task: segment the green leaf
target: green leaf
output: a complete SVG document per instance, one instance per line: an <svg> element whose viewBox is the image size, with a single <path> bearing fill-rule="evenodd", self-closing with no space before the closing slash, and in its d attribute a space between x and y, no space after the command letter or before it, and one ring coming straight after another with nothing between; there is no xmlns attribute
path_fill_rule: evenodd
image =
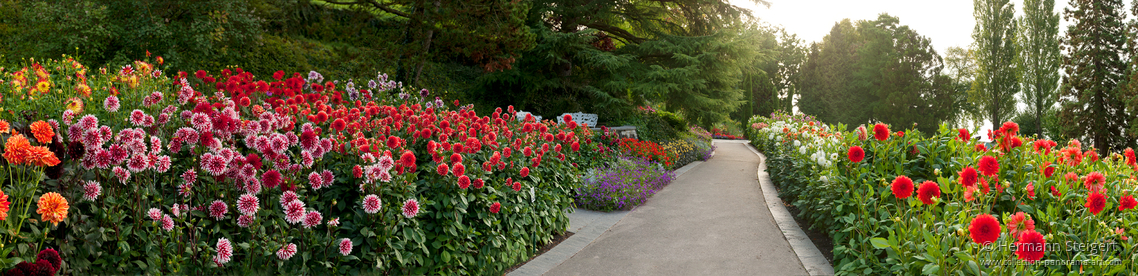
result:
<svg viewBox="0 0 1138 276"><path fill-rule="evenodd" d="M886 239L882 238L873 238L869 241L871 241L872 246L878 249L882 249L890 247L889 243Z"/></svg>
<svg viewBox="0 0 1138 276"><path fill-rule="evenodd" d="M929 263L924 266L922 270L922 273L926 275L931 275L935 274L940 271L940 266L932 263Z"/></svg>

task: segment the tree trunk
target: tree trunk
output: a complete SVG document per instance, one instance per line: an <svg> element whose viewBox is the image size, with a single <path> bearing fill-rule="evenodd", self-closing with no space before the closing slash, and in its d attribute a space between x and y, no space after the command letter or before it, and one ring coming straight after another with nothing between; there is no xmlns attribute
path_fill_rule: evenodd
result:
<svg viewBox="0 0 1138 276"><path fill-rule="evenodd" d="M433 30L429 30L427 34L426 38L424 42L424 48L420 57L419 63L417 67L414 79L414 85L420 85L420 78L422 70L425 65L433 38Z"/></svg>

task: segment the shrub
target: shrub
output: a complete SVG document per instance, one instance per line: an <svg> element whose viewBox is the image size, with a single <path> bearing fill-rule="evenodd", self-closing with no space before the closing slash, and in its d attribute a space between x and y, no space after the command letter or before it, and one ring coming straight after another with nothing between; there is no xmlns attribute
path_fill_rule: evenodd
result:
<svg viewBox="0 0 1138 276"><path fill-rule="evenodd" d="M616 160L601 168L590 169L584 176L583 185L576 190L575 199L577 206L588 209L601 211L628 210L643 203L656 192L671 182L675 177L673 173L657 163L642 159L625 157Z"/></svg>

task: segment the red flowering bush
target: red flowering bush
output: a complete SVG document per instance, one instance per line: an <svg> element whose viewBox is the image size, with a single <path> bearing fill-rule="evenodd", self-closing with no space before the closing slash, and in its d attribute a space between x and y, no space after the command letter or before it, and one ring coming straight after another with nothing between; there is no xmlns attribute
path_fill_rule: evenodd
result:
<svg viewBox="0 0 1138 276"><path fill-rule="evenodd" d="M643 141L631 138L623 138L625 139L620 139L617 145L622 152L632 156L642 158L659 163L665 164L665 166L671 166L677 157L674 153L670 153L664 149L664 147L652 141Z"/></svg>
<svg viewBox="0 0 1138 276"><path fill-rule="evenodd" d="M162 73L158 65L139 61L116 70L101 69L91 75L77 63L66 62L57 70L45 69L47 81L63 90L30 91L25 83L0 85L0 101L28 103L8 106L13 113L0 113L0 119L18 126L21 137L58 141L50 149L62 163L35 192L56 192L71 203L71 212L45 211L60 220L57 231L41 231L48 225L14 227L25 234L6 240L57 248L68 264L61 273L172 274L241 274L268 269L285 274L354 273L363 274L496 274L529 256L530 252L569 225L563 211L571 207L581 165L596 162L590 130L575 124L516 120L512 107L480 115L470 105L447 104L424 89L413 93L383 75L361 83L325 80L319 73L278 73L265 80L235 67L221 72ZM653 150L637 145L627 149L648 154ZM31 148L20 143L4 150ZM26 209L23 198L13 208ZM25 124L50 119L51 124ZM13 136L6 128L0 135Z"/></svg>

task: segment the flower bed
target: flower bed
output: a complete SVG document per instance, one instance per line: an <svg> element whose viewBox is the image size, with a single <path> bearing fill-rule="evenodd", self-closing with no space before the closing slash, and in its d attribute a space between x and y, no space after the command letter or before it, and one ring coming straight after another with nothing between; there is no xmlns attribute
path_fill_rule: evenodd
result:
<svg viewBox="0 0 1138 276"><path fill-rule="evenodd" d="M698 161L705 161L710 158L715 148L708 139L702 139L698 136L687 134L682 134L676 139L664 142L660 144L664 151L670 156L676 156L675 161L670 168L677 169L693 162Z"/></svg>
<svg viewBox="0 0 1138 276"><path fill-rule="evenodd" d="M1096 275L1135 273L1133 242L1128 237L1135 235L1134 171L1137 167L1132 149L1102 157L1074 140L1064 143L1020 137L1015 123L1005 123L993 136L995 143L990 147L969 139L968 131L942 128L936 133L926 134L913 130L893 133L887 125L862 126L851 132L813 134L819 124L808 117L776 115L778 119L756 117L750 122L755 131L748 131L753 143L767 154L769 171L782 196L802 211L808 221L832 234L835 270L840 274L938 274L951 273L1006 275L1016 273L1047 274L1086 273ZM793 146L817 138L836 141L817 146L816 152L840 152L842 156L821 161L810 146Z"/></svg>
<svg viewBox="0 0 1138 276"><path fill-rule="evenodd" d="M668 184L675 178L674 173L666 169L658 163L643 159L626 157L616 159L604 167L591 169L586 173L581 187L577 189L575 197L576 202L579 207L600 211L627 210L644 203L648 198Z"/></svg>
<svg viewBox="0 0 1138 276"><path fill-rule="evenodd" d="M8 196L0 196L0 220L7 222L2 244L0 267L22 270L41 248L57 248L63 263L51 272L66 274L240 274L249 273L322 274L495 274L511 266L568 226L564 211L572 207L572 194L578 185L579 165L598 161L580 153L591 151L588 129L569 124L514 120L512 107L481 116L467 106L430 98L428 90L392 95L400 87L384 75L361 83L327 81L318 73L276 73L270 78L259 78L237 68L214 74L206 72L167 74L159 70L161 57L151 62L139 61L119 69L90 71L74 60L30 62L24 69L0 73L0 109L5 167L0 182ZM38 201L36 213L27 212L32 201Z"/></svg>
<svg viewBox="0 0 1138 276"><path fill-rule="evenodd" d="M729 131L721 129L712 129L713 137L716 139L721 139L742 140L746 140L746 138L740 135L730 133Z"/></svg>

